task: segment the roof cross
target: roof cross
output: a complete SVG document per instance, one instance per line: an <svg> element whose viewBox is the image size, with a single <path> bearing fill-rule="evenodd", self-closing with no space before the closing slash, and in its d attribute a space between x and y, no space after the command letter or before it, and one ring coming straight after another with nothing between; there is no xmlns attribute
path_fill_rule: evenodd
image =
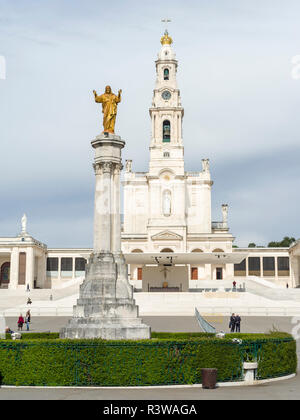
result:
<svg viewBox="0 0 300 420"><path fill-rule="evenodd" d="M167 18L165 18L160 21L164 23L165 23L166 27L166 32L168 32L167 27L168 23L171 22L171 19Z"/></svg>

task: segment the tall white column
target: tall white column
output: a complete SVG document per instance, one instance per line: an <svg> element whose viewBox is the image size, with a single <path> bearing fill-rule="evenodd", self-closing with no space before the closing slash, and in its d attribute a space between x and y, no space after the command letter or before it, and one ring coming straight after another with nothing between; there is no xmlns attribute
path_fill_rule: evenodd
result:
<svg viewBox="0 0 300 420"><path fill-rule="evenodd" d="M58 278L60 282L61 276L61 257L58 257Z"/></svg>
<svg viewBox="0 0 300 420"><path fill-rule="evenodd" d="M121 228L120 205L120 172L122 168L121 164L114 164L113 177L112 185L113 205L112 203L113 211L113 215L112 238L112 253L121 253Z"/></svg>
<svg viewBox="0 0 300 420"><path fill-rule="evenodd" d="M38 258L38 266L37 283L38 287L43 288L45 287L46 281L46 254L44 253L39 257Z"/></svg>
<svg viewBox="0 0 300 420"><path fill-rule="evenodd" d="M263 277L263 257L262 256L258 257L260 258L260 277Z"/></svg>
<svg viewBox="0 0 300 420"><path fill-rule="evenodd" d="M300 258L299 256L291 255L290 258L290 271L292 275L292 287L298 287L300 284Z"/></svg>
<svg viewBox="0 0 300 420"><path fill-rule="evenodd" d="M34 251L33 247L29 247L26 251L26 273L25 282L26 288L28 284L29 286L29 288L32 289L34 288L34 266L35 260L34 255Z"/></svg>
<svg viewBox="0 0 300 420"><path fill-rule="evenodd" d="M234 264L226 264L225 267L224 279L229 280L234 279Z"/></svg>
<svg viewBox="0 0 300 420"><path fill-rule="evenodd" d="M95 194L94 217L94 252L111 252L111 178L112 162L101 162L94 165L96 177Z"/></svg>
<svg viewBox="0 0 300 420"><path fill-rule="evenodd" d="M212 273L211 264L205 264L204 267L205 267L204 270L204 274L205 272L204 276L205 280L213 280L212 275Z"/></svg>
<svg viewBox="0 0 300 420"><path fill-rule="evenodd" d="M278 258L276 255L274 258L275 264L275 268L274 266L275 270L275 278L278 279Z"/></svg>
<svg viewBox="0 0 300 420"><path fill-rule="evenodd" d="M12 250L11 254L10 265L10 276L9 289L16 290L18 285L19 269L19 251L17 247L14 247Z"/></svg>
<svg viewBox="0 0 300 420"><path fill-rule="evenodd" d="M75 257L72 257L72 279L75 279L76 275L75 268Z"/></svg>

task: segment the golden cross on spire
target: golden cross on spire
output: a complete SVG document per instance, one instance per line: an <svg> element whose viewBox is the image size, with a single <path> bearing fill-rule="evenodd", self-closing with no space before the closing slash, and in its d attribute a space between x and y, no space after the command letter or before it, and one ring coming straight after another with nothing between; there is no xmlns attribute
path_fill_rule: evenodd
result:
<svg viewBox="0 0 300 420"><path fill-rule="evenodd" d="M163 45L167 45L165 44L171 45L173 42L172 38L169 36L167 28L167 24L172 21L170 20L172 19L165 18L161 20L164 24L165 22L166 28L163 37L161 39L161 44Z"/></svg>
<svg viewBox="0 0 300 420"><path fill-rule="evenodd" d="M165 32L168 33L167 26L170 21L171 23L171 19L167 18L165 18L160 21L166 24L166 27Z"/></svg>

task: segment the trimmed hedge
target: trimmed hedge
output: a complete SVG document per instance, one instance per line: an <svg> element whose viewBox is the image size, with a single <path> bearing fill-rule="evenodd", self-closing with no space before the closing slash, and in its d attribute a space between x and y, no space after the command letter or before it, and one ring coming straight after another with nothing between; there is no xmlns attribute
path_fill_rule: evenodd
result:
<svg viewBox="0 0 300 420"><path fill-rule="evenodd" d="M201 368L218 368L218 381L242 380L243 374L242 361L257 357L259 361L258 372L260 378L278 376L295 372L297 364L295 340L287 334L235 334L229 335L244 339L242 345L232 343L232 338L227 335L225 339L218 339L206 334L154 333L153 335L165 335L150 340L134 341L79 340L55 339L53 333L49 339L38 339L36 335L29 337L29 333L23 335L23 339L18 341L6 340L0 341L0 376L3 384L9 385L88 386L126 386L149 385L184 384L201 383Z"/></svg>
<svg viewBox="0 0 300 420"><path fill-rule="evenodd" d="M275 340L267 341L259 348L257 355L258 364L257 375L257 379L266 379L274 377L278 377L296 373L297 369L297 363L296 344L295 340L290 340L286 339L279 342Z"/></svg>
<svg viewBox="0 0 300 420"><path fill-rule="evenodd" d="M161 339L184 340L196 338L215 338L215 333L195 332L177 332L173 333L165 332L151 332L151 339ZM226 339L239 338L245 340L261 339L280 338L278 339L287 338L291 338L290 334L276 331L277 332L270 332L269 334L259 333L254 334L252 333L232 333L226 334ZM22 340L45 339L59 339L59 333L55 332L56 333L44 332L39 333L29 332L22 332ZM6 339L11 339L11 335L6 333Z"/></svg>

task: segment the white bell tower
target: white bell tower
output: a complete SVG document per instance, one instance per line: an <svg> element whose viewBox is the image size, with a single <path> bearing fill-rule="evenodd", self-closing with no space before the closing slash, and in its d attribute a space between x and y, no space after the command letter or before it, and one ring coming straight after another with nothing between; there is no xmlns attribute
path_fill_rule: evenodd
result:
<svg viewBox="0 0 300 420"><path fill-rule="evenodd" d="M149 110L152 122L152 132L150 150L150 166L149 171L151 175L156 175L164 168L168 168L174 171L175 175L184 175L184 152L182 138L182 119L184 114L184 110L181 105L180 91L178 89L176 77L178 63L174 52L171 46L173 41L166 30L161 39L162 46L155 63L157 76L153 95L152 106Z"/></svg>

